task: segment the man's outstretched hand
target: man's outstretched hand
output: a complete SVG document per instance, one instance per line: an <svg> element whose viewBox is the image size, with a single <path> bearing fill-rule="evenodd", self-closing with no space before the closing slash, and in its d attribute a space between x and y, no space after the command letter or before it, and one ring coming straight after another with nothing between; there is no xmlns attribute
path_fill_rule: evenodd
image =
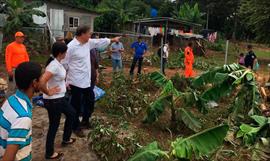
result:
<svg viewBox="0 0 270 161"><path fill-rule="evenodd" d="M117 36L119 37L115 37L111 39L111 42L115 42L120 41L120 38L121 40L122 36Z"/></svg>

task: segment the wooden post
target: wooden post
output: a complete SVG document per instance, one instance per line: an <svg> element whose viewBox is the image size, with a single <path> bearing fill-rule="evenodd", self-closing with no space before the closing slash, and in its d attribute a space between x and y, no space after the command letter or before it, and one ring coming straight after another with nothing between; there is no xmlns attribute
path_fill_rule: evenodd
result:
<svg viewBox="0 0 270 161"><path fill-rule="evenodd" d="M163 38L164 38L162 35L161 42L161 53L160 60L161 58L160 71L162 74L163 62L163 57L162 59L163 53L163 40L164 42Z"/></svg>
<svg viewBox="0 0 270 161"><path fill-rule="evenodd" d="M229 40L227 40L226 43L226 47L225 60L225 64L226 66L228 59L227 61L228 57L228 52L229 44Z"/></svg>

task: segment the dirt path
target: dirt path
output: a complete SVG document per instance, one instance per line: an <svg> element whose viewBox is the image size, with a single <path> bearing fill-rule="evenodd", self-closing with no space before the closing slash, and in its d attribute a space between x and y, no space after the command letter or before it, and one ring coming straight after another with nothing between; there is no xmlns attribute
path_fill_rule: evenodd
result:
<svg viewBox="0 0 270 161"><path fill-rule="evenodd" d="M58 131L55 142L55 151L57 152L62 151L65 155L62 161L99 161L99 160L93 151L89 148L87 138L78 138L74 136L77 140L75 144L71 146L63 148L61 145L63 130L64 116L62 116L61 123L61 124ZM48 126L48 118L46 109L39 107L37 107L33 109L33 145L32 143L33 149L32 153L33 155L33 161L46 161L46 159L44 159L45 148L45 144ZM84 131L88 134L90 132L88 131Z"/></svg>

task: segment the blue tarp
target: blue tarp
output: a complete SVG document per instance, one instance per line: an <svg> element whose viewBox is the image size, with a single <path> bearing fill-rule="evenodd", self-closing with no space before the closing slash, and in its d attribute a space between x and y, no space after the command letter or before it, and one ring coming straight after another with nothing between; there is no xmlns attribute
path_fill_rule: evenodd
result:
<svg viewBox="0 0 270 161"><path fill-rule="evenodd" d="M96 86L94 88L95 97L95 101L99 100L100 99L105 95L105 91L102 89ZM38 106L44 107L44 105L43 96L41 95L37 96L36 96L32 98L33 105L34 104Z"/></svg>

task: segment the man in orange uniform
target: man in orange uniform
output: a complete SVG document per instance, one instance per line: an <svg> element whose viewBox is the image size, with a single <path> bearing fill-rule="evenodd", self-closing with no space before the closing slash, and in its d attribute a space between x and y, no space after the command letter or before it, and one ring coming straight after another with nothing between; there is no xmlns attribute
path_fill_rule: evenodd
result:
<svg viewBox="0 0 270 161"><path fill-rule="evenodd" d="M185 77L188 78L192 77L193 75L193 70L194 56L192 47L192 43L190 42L189 41L187 48L186 46L184 54L185 56L184 62L185 66Z"/></svg>
<svg viewBox="0 0 270 161"><path fill-rule="evenodd" d="M6 62L6 66L9 78L9 87L7 95L14 93L15 87L15 82L13 82L13 80L14 72L18 65L24 62L28 62L29 61L29 57L25 46L23 43L25 38L24 34L21 32L16 32L15 37L15 41L9 44L6 48L5 58Z"/></svg>

